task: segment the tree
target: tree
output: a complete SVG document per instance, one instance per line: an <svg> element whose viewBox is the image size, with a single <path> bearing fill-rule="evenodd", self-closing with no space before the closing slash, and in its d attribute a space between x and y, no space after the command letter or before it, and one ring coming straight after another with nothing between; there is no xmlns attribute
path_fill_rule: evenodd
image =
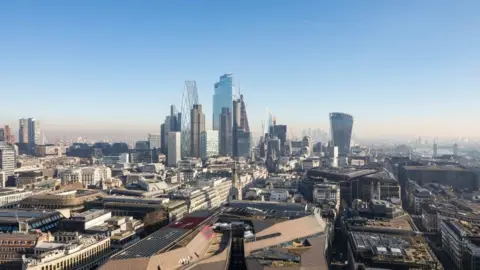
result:
<svg viewBox="0 0 480 270"><path fill-rule="evenodd" d="M162 208L161 210L157 210L153 212L148 213L143 219L145 230L146 233L149 234L161 228L168 223L168 220L165 212Z"/></svg>

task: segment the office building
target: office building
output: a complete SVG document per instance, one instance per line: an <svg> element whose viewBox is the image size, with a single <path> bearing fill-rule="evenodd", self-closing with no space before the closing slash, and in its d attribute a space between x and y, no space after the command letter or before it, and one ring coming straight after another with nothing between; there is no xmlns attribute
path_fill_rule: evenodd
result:
<svg viewBox="0 0 480 270"><path fill-rule="evenodd" d="M105 195L106 194L99 190L87 189L77 189L73 190L62 190L43 193L38 193L26 198L19 202L19 208L34 209L55 209L61 211L79 212L83 210L86 202L94 200ZM82 186L79 184L73 184L77 187Z"/></svg>
<svg viewBox="0 0 480 270"><path fill-rule="evenodd" d="M76 232L56 232L53 241L46 241L39 243L35 246L33 254L29 256L25 256L22 268L26 270L57 269L96 269L106 261L109 257L116 252L111 247L110 237L102 235L83 235Z"/></svg>
<svg viewBox="0 0 480 270"><path fill-rule="evenodd" d="M219 118L220 122L219 129L219 151L220 155L227 156L232 156L232 121L232 116L231 112L229 108L223 108L221 114Z"/></svg>
<svg viewBox="0 0 480 270"><path fill-rule="evenodd" d="M191 113L191 126L190 130L191 134L190 136L191 144L191 157L201 157L201 134L205 129L205 116L202 110L202 105L198 104L194 104Z"/></svg>
<svg viewBox="0 0 480 270"><path fill-rule="evenodd" d="M181 119L181 149L182 159L191 155L191 137L190 139L191 131L191 111L194 105L199 103L196 81L185 81L184 91L182 96Z"/></svg>
<svg viewBox="0 0 480 270"><path fill-rule="evenodd" d="M161 129L163 126L163 133L162 131L160 132L164 134L163 135L162 139L163 151L164 154L168 155L168 133L172 131L171 128L171 116L166 116L164 123L163 125L162 123ZM173 131L175 131L174 129Z"/></svg>
<svg viewBox="0 0 480 270"><path fill-rule="evenodd" d="M217 156L219 155L219 132L215 130L206 130L201 133L201 145L202 159L206 159L210 157Z"/></svg>
<svg viewBox="0 0 480 270"><path fill-rule="evenodd" d="M160 134L161 138L161 143L160 141L162 151L164 154L168 154L168 136L169 132L179 132L181 131L182 119L182 114L178 112L175 106L176 105L171 105L170 108L170 115L166 116L164 123L161 126Z"/></svg>
<svg viewBox="0 0 480 270"><path fill-rule="evenodd" d="M23 256L33 254L35 245L41 241L46 238L46 234L30 232L31 233L23 232L17 232L15 233L4 233L0 234L0 250L2 250L2 255L0 258L0 269L22 269L23 261Z"/></svg>
<svg viewBox="0 0 480 270"><path fill-rule="evenodd" d="M34 194L32 191L23 190L19 189L18 190L14 189L0 189L0 206L9 205L9 204L13 204L26 198Z"/></svg>
<svg viewBox="0 0 480 270"><path fill-rule="evenodd" d="M136 141L135 145L135 149L138 150L148 150L150 149L149 142L150 141Z"/></svg>
<svg viewBox="0 0 480 270"><path fill-rule="evenodd" d="M242 129L238 129L236 133L236 137L237 143L236 142L237 148L237 157L249 157L251 156L252 148L252 142L251 133L246 131Z"/></svg>
<svg viewBox="0 0 480 270"><path fill-rule="evenodd" d="M6 138L5 137L5 133L4 128L0 128L0 143L5 142Z"/></svg>
<svg viewBox="0 0 480 270"><path fill-rule="evenodd" d="M175 105L171 105L170 110L170 131L180 131L181 129L181 113L178 112Z"/></svg>
<svg viewBox="0 0 480 270"><path fill-rule="evenodd" d="M27 144L28 142L28 133L29 135L28 128L28 119L23 118L19 120L19 143L22 144Z"/></svg>
<svg viewBox="0 0 480 270"><path fill-rule="evenodd" d="M232 136L232 153L234 157L249 157L251 150L251 135L249 127L248 120L245 103L243 99L243 95L240 95L240 98L233 101L233 106L232 104L233 111L232 115L233 119Z"/></svg>
<svg viewBox="0 0 480 270"><path fill-rule="evenodd" d="M4 140L7 144L11 145L15 144L15 137L9 125L5 125L4 128Z"/></svg>
<svg viewBox="0 0 480 270"><path fill-rule="evenodd" d="M167 165L173 167L177 165L177 162L181 160L181 133L172 131L168 133L168 150L167 161Z"/></svg>
<svg viewBox="0 0 480 270"><path fill-rule="evenodd" d="M239 100L234 100L232 104L232 152L232 156L234 157L238 157L238 139L237 137L238 131L241 127L240 128L241 105Z"/></svg>
<svg viewBox="0 0 480 270"><path fill-rule="evenodd" d="M148 140L150 148L151 149L160 148L161 146L161 138L160 134L156 133L149 133L148 136Z"/></svg>
<svg viewBox="0 0 480 270"><path fill-rule="evenodd" d="M478 223L467 222L465 221L460 221L453 219L442 219L441 224L442 246L452 263L459 269L471 270L480 268L480 247L479 242L480 236Z"/></svg>
<svg viewBox="0 0 480 270"><path fill-rule="evenodd" d="M272 137L274 138L270 138L267 143L267 156L276 157L278 157L280 153L281 145L280 139L276 138L278 137Z"/></svg>
<svg viewBox="0 0 480 270"><path fill-rule="evenodd" d="M162 153L166 154L167 150L167 137L165 127L165 123L162 123L160 127L160 133L161 147L160 145L161 151Z"/></svg>
<svg viewBox="0 0 480 270"><path fill-rule="evenodd" d="M233 110L232 106L232 102L234 97L235 90L234 89L233 74L225 74L220 77L218 82L214 85L213 108L213 130L220 130L220 117L222 113L223 108L228 108L231 114Z"/></svg>
<svg viewBox="0 0 480 270"><path fill-rule="evenodd" d="M16 166L15 149L10 145L8 145L1 141L0 146L0 171L2 171L5 173L5 177L8 178L9 176L13 176L14 171Z"/></svg>
<svg viewBox="0 0 480 270"><path fill-rule="evenodd" d="M275 120L273 123L273 126L271 126L269 131L270 137L277 137L280 141L280 152L276 153L283 156L285 155L285 145L287 137L287 126L285 125L277 125Z"/></svg>
<svg viewBox="0 0 480 270"><path fill-rule="evenodd" d="M348 155L350 151L350 147L352 134L353 124L353 116L343 113L335 112L330 114L331 138L333 142L333 146L338 146L339 156L343 157Z"/></svg>
<svg viewBox="0 0 480 270"><path fill-rule="evenodd" d="M39 141L41 140L40 135L41 137L40 129L40 125L39 121L33 118L29 118L28 121L28 142L29 150L33 153L35 149L35 145L39 144L43 144Z"/></svg>

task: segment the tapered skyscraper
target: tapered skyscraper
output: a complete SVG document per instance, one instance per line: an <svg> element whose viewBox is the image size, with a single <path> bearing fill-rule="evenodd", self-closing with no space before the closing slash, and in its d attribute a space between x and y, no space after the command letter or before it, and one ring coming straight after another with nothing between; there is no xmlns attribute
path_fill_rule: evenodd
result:
<svg viewBox="0 0 480 270"><path fill-rule="evenodd" d="M338 156L347 156L350 151L350 145L353 126L353 117L348 114L336 112L330 114L331 138L334 146L338 146Z"/></svg>
<svg viewBox="0 0 480 270"><path fill-rule="evenodd" d="M234 98L235 89L234 85L233 74L225 74L220 77L218 82L214 84L213 107L213 115L212 119L213 123L213 129L218 131L220 124L220 117L223 108L228 108L231 114L233 110L232 107L232 102Z"/></svg>

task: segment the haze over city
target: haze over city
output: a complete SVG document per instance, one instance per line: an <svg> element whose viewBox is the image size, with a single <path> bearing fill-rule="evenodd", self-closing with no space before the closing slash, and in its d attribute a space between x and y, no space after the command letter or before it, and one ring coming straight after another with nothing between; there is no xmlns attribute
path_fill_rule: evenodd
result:
<svg viewBox="0 0 480 270"><path fill-rule="evenodd" d="M480 128L478 124L480 92L480 1L408 0L396 1L260 0L224 1L214 0L140 1L112 0L92 1L27 0L0 2L0 269L19 270L343 270L480 270Z"/></svg>
<svg viewBox="0 0 480 270"><path fill-rule="evenodd" d="M10 1L2 4L0 11L0 74L1 108L0 123L10 124L16 131L19 117L34 117L42 121L42 130L47 137L70 134L98 136L123 136L144 137L147 132L159 132L159 126L168 113L170 104L181 105L184 80L197 80L199 100L205 108L207 127L211 127L213 85L222 74L232 72L235 76L237 86L245 97L252 131L258 135L268 107L279 123L288 124L290 133L300 136L303 128L312 127L329 131L328 112L343 111L355 116L354 133L360 138L385 137L401 138L422 136L441 137L478 137L479 131L476 118L480 111L476 104L480 96L478 75L480 59L480 22L478 1L396 1L243 1L226 5L220 1L145 1L140 4L127 1L85 1L68 3L56 1Z"/></svg>

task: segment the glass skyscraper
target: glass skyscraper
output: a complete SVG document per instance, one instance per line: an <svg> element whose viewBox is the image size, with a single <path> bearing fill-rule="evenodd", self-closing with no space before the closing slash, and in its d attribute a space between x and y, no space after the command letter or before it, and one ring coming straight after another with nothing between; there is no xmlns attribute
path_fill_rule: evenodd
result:
<svg viewBox="0 0 480 270"><path fill-rule="evenodd" d="M213 130L219 130L220 122L220 116L222 112L222 108L229 108L229 111L232 112L233 101L235 93L233 79L233 74L225 74L220 76L220 80L214 85L213 106Z"/></svg>
<svg viewBox="0 0 480 270"><path fill-rule="evenodd" d="M215 130L206 130L201 133L201 155L202 159L206 159L213 156L218 156L219 154L219 132Z"/></svg>
<svg viewBox="0 0 480 270"><path fill-rule="evenodd" d="M350 151L350 145L353 126L353 116L343 113L335 112L330 114L331 136L333 142L333 146L338 146L338 156L346 156Z"/></svg>

